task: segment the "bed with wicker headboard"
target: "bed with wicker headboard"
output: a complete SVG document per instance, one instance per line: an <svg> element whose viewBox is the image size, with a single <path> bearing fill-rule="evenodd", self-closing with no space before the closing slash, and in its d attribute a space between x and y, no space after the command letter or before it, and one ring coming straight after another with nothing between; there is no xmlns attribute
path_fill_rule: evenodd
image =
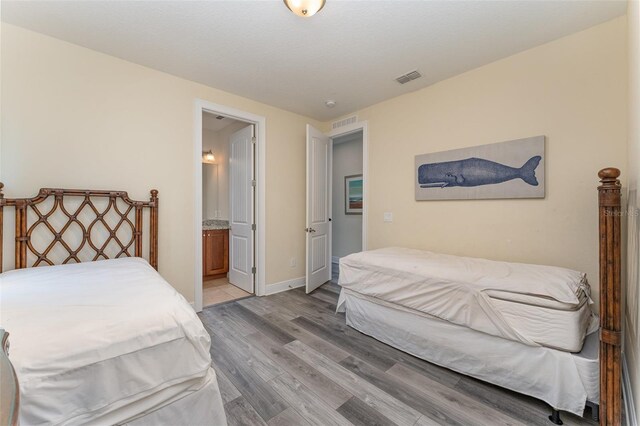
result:
<svg viewBox="0 0 640 426"><path fill-rule="evenodd" d="M173 424L178 419L194 424L225 424L226 420L215 373L211 368L210 337L188 302L158 274L158 190L152 190L149 201L133 201L125 191L87 190L44 188L35 196L28 198L10 198L3 196L0 183L0 263L10 264L9 255L13 254L14 268L0 273L1 310L0 327L10 334L11 350L9 356L17 377L20 389L19 420L21 424ZM7 250L3 259L2 244L10 245L11 238L15 243L15 250ZM14 222L12 239L5 228L11 228L10 222Z"/></svg>

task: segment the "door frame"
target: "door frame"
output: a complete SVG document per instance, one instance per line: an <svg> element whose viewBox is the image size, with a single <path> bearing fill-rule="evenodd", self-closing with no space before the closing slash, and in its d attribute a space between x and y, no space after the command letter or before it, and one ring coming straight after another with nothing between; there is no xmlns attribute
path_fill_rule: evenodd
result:
<svg viewBox="0 0 640 426"><path fill-rule="evenodd" d="M363 155L362 159L363 173L363 202L362 225L362 250L367 250L367 242L368 206L369 208L368 197L368 189L369 185L368 176L368 121L365 120L350 124L330 131L327 135L330 141L331 157L332 155L334 139L358 132L362 130L362 141ZM330 194L330 202L333 198L332 191L332 185L329 186ZM331 158L331 176L333 176L333 158ZM333 261L332 248L330 248L330 261Z"/></svg>
<svg viewBox="0 0 640 426"><path fill-rule="evenodd" d="M194 181L194 197L195 219L193 231L195 236L194 271L194 308L196 312L202 311L203 305L202 256L202 204L203 200L202 187L202 114L206 112L221 115L251 124L255 126L256 143L255 147L256 187L254 211L256 227L256 234L254 240L254 257L256 270L255 285L254 289L257 296L266 295L266 205L265 201L266 185L266 118L258 115L201 99L196 99L194 103L194 137L193 141Z"/></svg>

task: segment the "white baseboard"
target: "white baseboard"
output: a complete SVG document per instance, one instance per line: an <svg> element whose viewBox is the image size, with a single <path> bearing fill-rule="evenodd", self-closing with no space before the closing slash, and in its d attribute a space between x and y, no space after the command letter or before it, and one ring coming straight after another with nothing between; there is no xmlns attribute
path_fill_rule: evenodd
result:
<svg viewBox="0 0 640 426"><path fill-rule="evenodd" d="M632 391L625 354L623 352L622 361L622 380L623 402L626 416L625 417L626 422L624 423L628 426L638 426L637 419L637 415L634 404L634 400L633 396Z"/></svg>
<svg viewBox="0 0 640 426"><path fill-rule="evenodd" d="M339 264L340 258L341 257L336 256L332 256L332 263Z"/></svg>
<svg viewBox="0 0 640 426"><path fill-rule="evenodd" d="M293 279L284 281L277 283L266 285L266 290L265 295L269 295L274 294L296 288L300 287L305 286L305 277L301 277Z"/></svg>

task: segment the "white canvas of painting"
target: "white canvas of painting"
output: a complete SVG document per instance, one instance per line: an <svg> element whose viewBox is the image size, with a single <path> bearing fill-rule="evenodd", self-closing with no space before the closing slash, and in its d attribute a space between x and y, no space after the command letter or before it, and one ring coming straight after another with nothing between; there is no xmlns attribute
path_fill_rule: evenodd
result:
<svg viewBox="0 0 640 426"><path fill-rule="evenodd" d="M426 200L496 199L513 198L545 198L545 135L516 140L415 156L415 197L417 201Z"/></svg>

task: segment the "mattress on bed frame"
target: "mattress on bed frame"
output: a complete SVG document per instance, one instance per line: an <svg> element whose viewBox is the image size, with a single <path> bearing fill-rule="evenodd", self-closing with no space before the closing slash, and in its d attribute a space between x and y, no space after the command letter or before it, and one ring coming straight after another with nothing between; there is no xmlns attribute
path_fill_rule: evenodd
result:
<svg viewBox="0 0 640 426"><path fill-rule="evenodd" d="M590 289L585 274L560 267L501 262L440 254L404 248L387 248L357 253L341 258L339 284L352 291L425 313L458 325L532 346L544 346L570 352L580 352L586 334L597 330L598 319L591 309Z"/></svg>
<svg viewBox="0 0 640 426"><path fill-rule="evenodd" d="M599 399L599 380L598 337L595 333L588 336L581 352L571 353L540 346L535 347L479 332L466 327L450 323L417 311L342 289L340 297L346 309L346 320L348 325L385 343L424 360L502 387L543 400L555 409L566 411L582 416L586 403L596 404Z"/></svg>

